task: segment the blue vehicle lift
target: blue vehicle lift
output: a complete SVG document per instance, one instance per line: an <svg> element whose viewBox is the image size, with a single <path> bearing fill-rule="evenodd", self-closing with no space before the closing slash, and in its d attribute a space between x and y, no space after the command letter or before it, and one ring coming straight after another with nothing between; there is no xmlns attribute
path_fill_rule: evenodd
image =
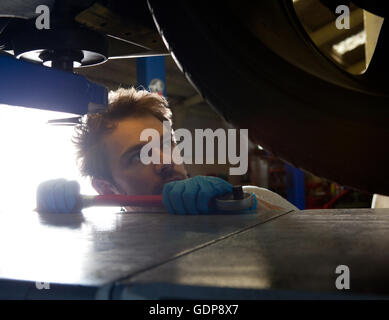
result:
<svg viewBox="0 0 389 320"><path fill-rule="evenodd" d="M68 72L57 70L32 63L15 59L13 57L0 55L0 70L2 78L0 81L0 104L4 104L25 107L64 112L82 115L91 112L98 111L107 106L107 89L100 85L88 81L85 77Z"/></svg>
<svg viewBox="0 0 389 320"><path fill-rule="evenodd" d="M0 55L0 66L1 74L3 79L0 83L0 104L4 104L32 108L64 112L82 115L91 112L99 111L107 106L108 101L108 93L106 88L98 84L88 81L85 77L71 73L46 67L36 64L24 61L18 60L12 57L4 55ZM160 93L166 96L166 84L165 61L164 56L137 58L137 79L138 85L148 90L157 79L158 87L163 89Z"/></svg>
<svg viewBox="0 0 389 320"><path fill-rule="evenodd" d="M149 57L137 58L137 85L143 87L148 90L153 89L152 87L153 83L159 82L160 86L162 85L162 91L156 90L161 94L166 97L166 81L165 60L165 56L155 56L153 57Z"/></svg>
<svg viewBox="0 0 389 320"><path fill-rule="evenodd" d="M285 167L286 171L287 183L286 182L287 188L287 197L288 201L295 205L295 206L301 210L303 210L306 208L305 185L304 176L304 172L300 169L296 168L290 164L286 164Z"/></svg>

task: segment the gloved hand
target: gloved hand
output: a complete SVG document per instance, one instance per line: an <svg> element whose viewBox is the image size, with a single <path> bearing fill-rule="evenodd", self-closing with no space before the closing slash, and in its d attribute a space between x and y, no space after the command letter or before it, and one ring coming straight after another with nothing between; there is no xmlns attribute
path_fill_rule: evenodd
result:
<svg viewBox="0 0 389 320"><path fill-rule="evenodd" d="M232 191L232 185L224 180L222 179L210 176L195 176L197 177L176 181L170 182L164 185L163 190L163 203L170 213L175 214L205 214L210 212L209 201L214 197L219 196Z"/></svg>
<svg viewBox="0 0 389 320"><path fill-rule="evenodd" d="M57 179L53 180L50 180L43 182L38 186L37 191L37 211L43 213L74 213L78 211L77 206L77 201L80 194L80 184L76 181L70 181L63 179Z"/></svg>

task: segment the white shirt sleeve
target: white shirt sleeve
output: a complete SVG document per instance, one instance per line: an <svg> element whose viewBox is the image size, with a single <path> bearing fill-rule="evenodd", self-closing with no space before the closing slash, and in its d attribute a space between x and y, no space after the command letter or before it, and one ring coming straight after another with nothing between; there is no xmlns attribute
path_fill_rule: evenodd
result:
<svg viewBox="0 0 389 320"><path fill-rule="evenodd" d="M273 205L281 207L285 209L296 210L300 210L291 203L276 193L269 190L265 188L263 188L256 186L243 186L243 191L249 193L254 193L256 196L257 200L261 200L269 203Z"/></svg>

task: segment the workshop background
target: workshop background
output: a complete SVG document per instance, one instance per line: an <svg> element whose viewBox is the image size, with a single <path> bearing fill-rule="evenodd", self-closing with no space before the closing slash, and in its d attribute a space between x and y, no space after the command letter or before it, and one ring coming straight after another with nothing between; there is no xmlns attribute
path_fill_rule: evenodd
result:
<svg viewBox="0 0 389 320"><path fill-rule="evenodd" d="M378 15L372 15L351 5L350 28L339 30L333 27L337 18L335 5L343 5L342 0L278 0L205 2L194 0L27 0L0 0L0 125L0 201L0 299L189 299L374 299L388 297L389 206L374 207L376 196L355 189L389 195L389 179L387 175L389 128L389 91L386 84L389 50L388 25L381 22L388 14L381 1L353 0L357 5ZM188 165L188 173L219 176L234 184L253 184L275 191L300 208L315 210L270 209L258 205L253 215L237 208L226 214L185 216L162 214L146 209L143 214L122 214L119 208L90 208L81 213L57 214L31 211L36 204L36 188L42 181L61 178L80 181L82 195L95 194L88 179L80 178L71 137L81 116L106 109L108 90L131 86L148 88L166 96L174 113L175 128L247 128L251 139L247 175L229 176L230 165ZM53 24L50 30L36 30L35 7L44 3L48 5ZM54 195L50 199L59 204L60 199Z"/></svg>
<svg viewBox="0 0 389 320"><path fill-rule="evenodd" d="M57 178L75 179L81 182L81 191L86 194L97 194L91 187L88 179L83 178L79 175L75 159L75 151L70 139L73 134L73 126L54 125L46 124L48 120L65 118L71 116L71 114L2 105L0 109L0 135L6 136L13 132L13 140L1 139L1 150L3 151L1 173L4 182L1 186L3 194L9 194L9 190L18 190L29 196L18 206L31 208L35 201L35 188L41 181ZM229 169L232 165L228 163L224 165L212 164L198 164L186 164L190 176L203 175L211 175L223 178L233 184L255 185L269 189L288 199L302 209L371 207L372 195L341 186L335 183L287 165L280 159L269 153L260 146L249 143L249 168L247 174L240 176L229 176ZM182 74L171 57L165 57L158 63L164 63L166 67L166 94L174 115L174 128L188 128L194 134L194 129L204 129L231 128L200 96ZM90 68L78 69L77 73L85 75L89 80L100 83L112 90L122 87L137 86L136 71L138 62L134 59L108 61L98 69ZM14 192L15 198L11 195L1 209L5 211L19 201ZM151 60L156 58L141 58ZM26 129L30 132L27 136Z"/></svg>
<svg viewBox="0 0 389 320"><path fill-rule="evenodd" d="M48 119L63 118L70 115L33 109L6 107L2 105L0 109L0 134L6 136L13 132L12 141L5 139L1 141L2 158L1 175L4 182L1 186L4 195L8 189L18 190L31 195L31 199L25 199L24 203L31 205L35 192L30 190L41 181L58 177L81 180L82 184L82 191L86 193L94 193L87 180L83 180L78 174L71 143L68 138L72 134L73 126L55 126L46 124ZM335 183L287 165L280 159L265 150L260 146L250 144L248 174L241 176L229 176L230 164L222 165L213 164L187 165L190 175L214 175L225 179L234 184L256 185L276 192L289 200L301 209L371 207L372 194L358 191ZM157 63L166 82L166 95L173 111L175 128L202 129L232 128L201 97L179 69L171 56L124 59L112 59L96 67L75 68L75 72L112 90L122 87L139 86L144 66L148 63ZM354 74L362 73L366 68L368 54L365 47L366 35L364 28L364 12L360 9L351 5L351 22L350 29L337 30L334 23L335 17L328 8L308 0L293 0L295 9L304 27L318 47L331 59L341 67ZM17 199L8 198L11 207ZM17 168L16 174L20 179L14 179L15 170L9 168ZM84 18L80 14L79 21ZM2 206L3 211L8 206ZM26 134L27 127L30 133Z"/></svg>

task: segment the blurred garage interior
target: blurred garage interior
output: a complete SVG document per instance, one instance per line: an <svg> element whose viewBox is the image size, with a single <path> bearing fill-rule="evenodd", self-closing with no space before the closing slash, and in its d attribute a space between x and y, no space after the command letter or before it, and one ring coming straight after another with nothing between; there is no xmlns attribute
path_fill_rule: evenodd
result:
<svg viewBox="0 0 389 320"><path fill-rule="evenodd" d="M388 43L384 19L387 13L378 1L345 1L350 11L350 27L342 30L336 27L338 1L299 0L263 1L254 5L246 0L239 6L231 0L223 7L192 1L182 2L87 0L79 1L31 0L25 1L3 0L0 4L0 69L4 78L0 83L0 173L1 215L0 257L19 256L16 260L0 265L0 298L45 298L44 292L31 289L34 281L50 281L56 289L51 291L52 298L156 298L232 298L301 297L315 297L323 293L336 298L338 293L327 281L333 277L332 267L341 263L353 265L358 283L354 286L356 295L388 295L385 268L389 262L385 249L389 244L387 234L389 202L388 155L388 89L385 83ZM91 111L91 107L105 108L107 91L123 87L143 87L150 90L150 80L157 78L164 83L163 94L167 97L174 116L174 127L190 129L249 128L249 170L242 176L229 176L230 164L186 165L190 176L204 175L220 177L235 185L255 185L275 192L287 199L302 211L289 221L288 212L263 217L259 222L230 216L220 226L209 217L205 227L200 221L160 221L157 230L168 237L159 236L142 247L149 256L144 262L141 255L133 260L138 269L125 264L133 257L122 253L116 265L100 278L100 267L88 269L87 253L92 249L101 265L116 257L113 252L127 246L118 238L99 246L100 242L84 243L85 234L102 232L109 240L115 227L124 233L134 232L133 246L141 243L145 233L155 233L140 220L122 223L119 217L109 216L121 208L90 208L85 211L85 219L77 217L70 221L31 217L36 204L36 188L40 182L58 177L80 181L82 194L96 194L88 180L80 176L74 156L75 150L70 138L80 117ZM27 232L28 224L34 226L38 247L46 241L37 234L56 237L81 248L76 257L67 252L66 245L60 246L64 256L51 247L52 256L77 260L70 275L40 272L38 261L30 268L13 267L34 259L17 243L12 250L3 242L18 241L11 228L20 224L20 232ZM196 253L186 256L182 252L260 225L264 227L256 235L242 240L242 244L221 242L214 252ZM83 60L60 64L51 68L44 65L43 52L49 49L58 55L83 49ZM45 38L34 27L37 5L47 5L53 12L51 33ZM204 260L214 262L209 267L216 280L208 279L206 270L190 277L192 263L200 266ZM186 244L176 250L152 247L169 239ZM305 282L297 270L306 262L313 270ZM269 246L260 247L267 259L248 251L271 238ZM251 267L246 270L233 257L238 250ZM366 274L363 268L365 259L371 259L375 275ZM224 253L228 256L225 268L214 267ZM165 264L147 260L154 255ZM290 269L282 265L288 258L291 262ZM182 256L182 268L174 259ZM114 279L122 281L116 288L112 283ZM86 276L81 270L88 270L93 276ZM103 288L108 282L111 286L106 293ZM103 257L105 244L109 253ZM166 257L152 250L166 252ZM303 252L293 256L292 250Z"/></svg>

